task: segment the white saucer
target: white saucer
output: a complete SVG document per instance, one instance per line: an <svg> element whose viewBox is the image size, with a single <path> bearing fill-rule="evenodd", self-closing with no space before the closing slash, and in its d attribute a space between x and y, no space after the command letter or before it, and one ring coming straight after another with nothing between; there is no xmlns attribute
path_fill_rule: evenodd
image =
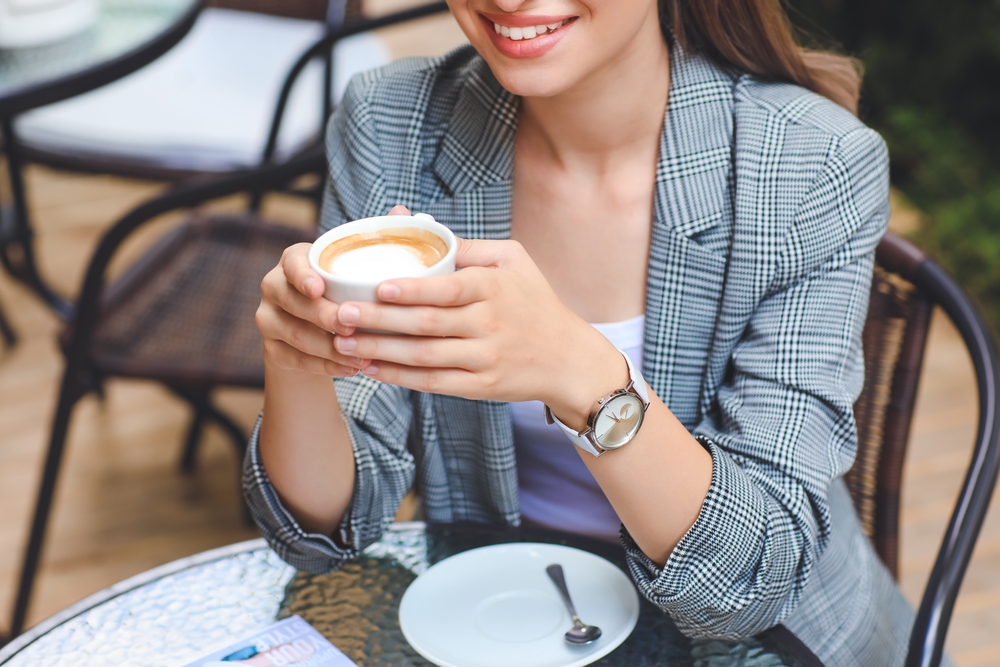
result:
<svg viewBox="0 0 1000 667"><path fill-rule="evenodd" d="M593 554L565 546L533 543L516 543L491 546L464 552L435 564L415 580L405 592L400 603L399 620L404 637L419 655L441 667L582 667L608 654L630 636L639 616L639 598L633 583L618 567ZM571 595L583 622L599 626L604 634L595 642L586 646L571 646L562 636L573 625L557 590L544 569L552 563L561 563Z"/></svg>

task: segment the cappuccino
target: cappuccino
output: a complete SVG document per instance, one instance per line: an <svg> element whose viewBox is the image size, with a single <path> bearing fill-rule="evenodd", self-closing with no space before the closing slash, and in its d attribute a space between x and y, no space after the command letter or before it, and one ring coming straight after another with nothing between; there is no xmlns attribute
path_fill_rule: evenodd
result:
<svg viewBox="0 0 1000 667"><path fill-rule="evenodd" d="M322 276L326 287L324 297L336 303L351 301L368 302L377 301L377 287L382 281L397 278L445 276L455 271L458 241L452 231L426 214L418 213L412 216L380 216L347 222L331 229L318 238L310 248L308 261L311 268Z"/></svg>
<svg viewBox="0 0 1000 667"><path fill-rule="evenodd" d="M413 277L421 275L444 258L448 253L449 248L445 241L435 233L414 227L388 227L372 231L357 233L335 241L322 250L319 259L319 266L332 275L340 278L375 283L394 278Z"/></svg>

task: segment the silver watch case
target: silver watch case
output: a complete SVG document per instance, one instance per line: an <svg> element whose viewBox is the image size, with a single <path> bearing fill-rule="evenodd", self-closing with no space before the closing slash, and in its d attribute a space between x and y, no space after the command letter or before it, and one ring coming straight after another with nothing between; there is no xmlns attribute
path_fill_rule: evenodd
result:
<svg viewBox="0 0 1000 667"><path fill-rule="evenodd" d="M587 427L577 435L586 439L601 453L621 448L633 439L641 427L648 405L634 389L634 382L630 380L625 388L616 390L597 401L598 407L588 416ZM548 424L555 423L550 410L546 404L545 409L545 417Z"/></svg>
<svg viewBox="0 0 1000 667"><path fill-rule="evenodd" d="M598 402L600 407L589 417L587 430L583 434L597 447L604 450L612 450L620 448L632 440L638 432L643 422L646 406L642 399L634 390L631 381L625 389L616 391Z"/></svg>

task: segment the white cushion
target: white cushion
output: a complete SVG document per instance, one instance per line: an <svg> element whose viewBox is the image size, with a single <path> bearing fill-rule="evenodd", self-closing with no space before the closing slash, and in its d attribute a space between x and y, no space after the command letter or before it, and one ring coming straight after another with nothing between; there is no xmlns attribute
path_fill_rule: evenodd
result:
<svg viewBox="0 0 1000 667"><path fill-rule="evenodd" d="M148 66L123 79L89 93L27 113L17 120L16 130L26 145L61 154L110 158L117 156L170 168L215 171L254 166L260 162L279 92L290 68L302 53L323 35L322 23L220 9L205 9L188 35L175 48ZM286 109L278 146L279 160L314 138L320 130L323 68L320 61L313 61L300 76ZM335 49L335 98L338 102L352 74L385 64L389 59L388 51L373 34L361 34L342 41Z"/></svg>

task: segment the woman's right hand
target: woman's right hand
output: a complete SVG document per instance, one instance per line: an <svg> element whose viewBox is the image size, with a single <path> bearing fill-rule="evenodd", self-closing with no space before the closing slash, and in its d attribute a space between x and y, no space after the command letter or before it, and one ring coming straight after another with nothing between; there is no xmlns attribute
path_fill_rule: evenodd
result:
<svg viewBox="0 0 1000 667"><path fill-rule="evenodd" d="M354 327L340 324L337 317L339 305L324 298L324 281L308 264L309 243L300 243L286 249L278 265L265 276L261 285L262 299L256 314L256 323L262 336L265 364L286 370L316 375L339 377L352 376L368 364L365 360L340 354L334 347L335 334L349 336L354 333Z"/></svg>

